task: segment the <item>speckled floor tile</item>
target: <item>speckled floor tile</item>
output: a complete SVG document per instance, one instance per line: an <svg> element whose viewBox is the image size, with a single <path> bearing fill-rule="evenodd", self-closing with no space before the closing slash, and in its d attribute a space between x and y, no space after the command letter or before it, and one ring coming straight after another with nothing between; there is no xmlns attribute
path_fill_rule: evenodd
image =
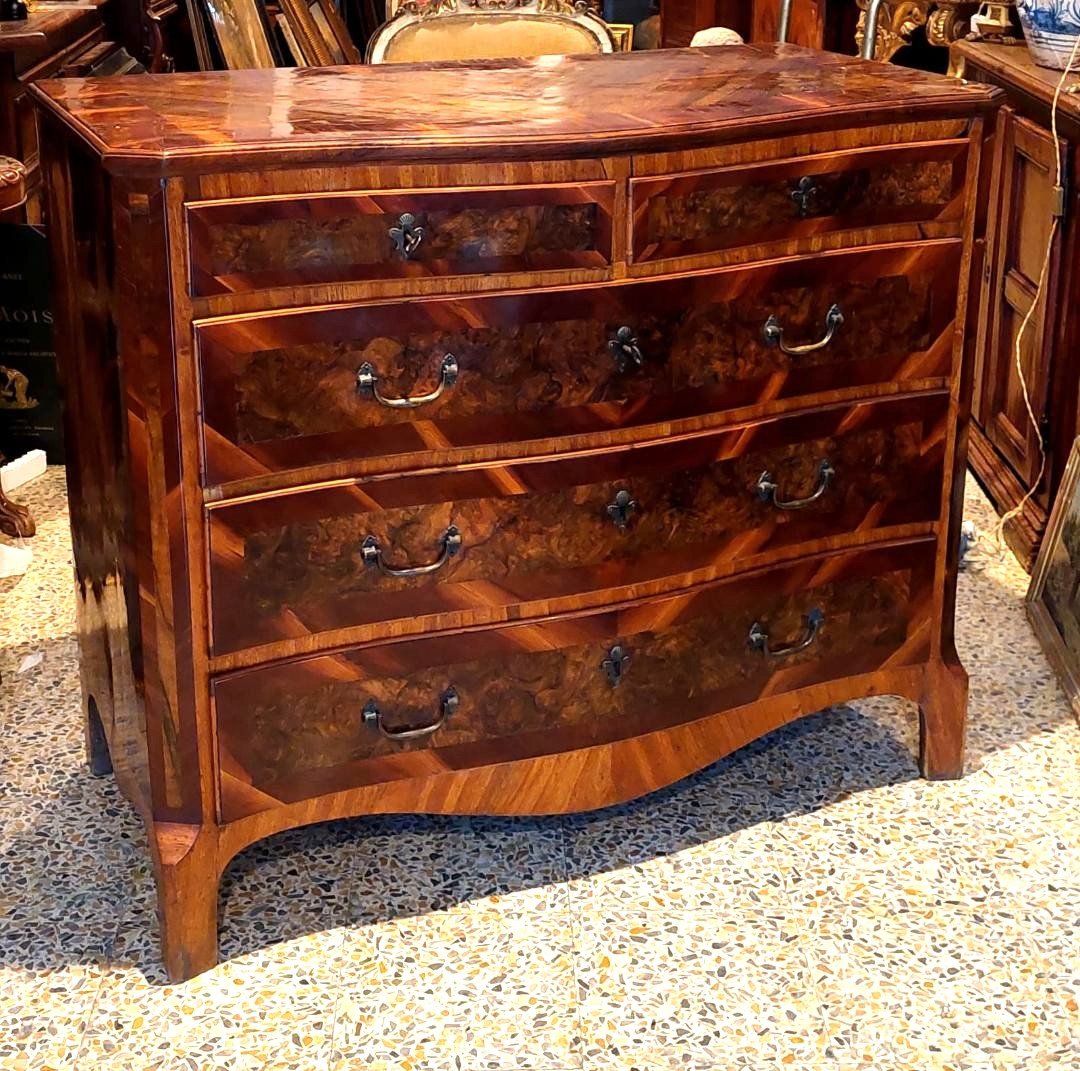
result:
<svg viewBox="0 0 1080 1071"><path fill-rule="evenodd" d="M356 839L351 856L351 918L359 924L472 906L518 911L565 910L563 824L557 821L405 816L364 821L362 835Z"/></svg>
<svg viewBox="0 0 1080 1071"><path fill-rule="evenodd" d="M2 1071L354 1070L559 1071L623 1068L698 1071L1080 1071L1080 731L1022 614L1026 575L985 536L975 547L958 587L957 644L971 676L967 775L961 781L928 783L917 777L915 706L886 695L813 714L649 798L589 815L532 820L377 817L295 830L248 849L230 865L221 887L221 966L184 986L166 986L157 949L153 882L140 824L110 779L90 779L83 764L69 541L61 471L52 470L25 491L40 525L31 572L0 585L0 1063ZM969 486L967 510L985 534L993 527L988 504ZM21 658L38 652L41 665L18 675Z"/></svg>
<svg viewBox="0 0 1080 1071"><path fill-rule="evenodd" d="M299 942L284 941L254 953L238 955L183 985L168 984L158 958L156 927L151 925L125 930L115 939L80 1049L79 1066L96 1068L137 1068L155 1060L171 1068L192 1060L199 1069L220 1058L226 1067L266 1066L315 1067L327 1059L337 999L336 981L344 932L336 929L308 935Z"/></svg>
<svg viewBox="0 0 1080 1071"><path fill-rule="evenodd" d="M353 930L347 935L332 1053L333 1062L352 1061L357 1067L497 1071L551 1067L580 1067L580 1043L574 973L574 945L569 915L553 910L522 912L480 906Z"/></svg>
<svg viewBox="0 0 1080 1071"><path fill-rule="evenodd" d="M249 847L231 862L222 879L219 903L222 958L257 952L273 944L345 926L350 921L351 879L349 863L358 832L347 823L329 823L314 827L290 831ZM154 896L153 884L147 881L147 895ZM274 888L274 895L267 897L268 888Z"/></svg>
<svg viewBox="0 0 1080 1071"><path fill-rule="evenodd" d="M64 962L53 969L29 971L5 962L0 975L0 1067L8 1071L58 1071L75 1067L81 1037L87 1026L101 982L101 971L75 962Z"/></svg>
<svg viewBox="0 0 1080 1071"><path fill-rule="evenodd" d="M824 1058L827 1036L797 919L787 912L743 908L732 913L612 911L580 917L578 971L586 1066L632 1069L644 1062L664 1067L721 1067L756 1058L778 1060L790 1055L798 1067Z"/></svg>
<svg viewBox="0 0 1080 1071"><path fill-rule="evenodd" d="M599 911L612 904L645 911L729 910L739 905L764 906L786 903L789 877L799 853L780 835L772 822L764 822L703 839L659 855L629 841L619 842L619 824L609 831L601 824L590 828L587 836L571 835L568 851L576 878L571 885L571 896L580 911ZM609 870L613 863L622 864Z"/></svg>
<svg viewBox="0 0 1080 1071"><path fill-rule="evenodd" d="M1045 966L1009 903L981 905L957 904L938 912L918 902L906 910L856 908L825 919L819 927L810 955L832 1037L831 1049L845 1063L881 1066L897 1061L921 1061L959 1067L1021 1066L1041 1054L1061 1053L1068 1047L1072 1026L1059 1001L1054 998Z"/></svg>

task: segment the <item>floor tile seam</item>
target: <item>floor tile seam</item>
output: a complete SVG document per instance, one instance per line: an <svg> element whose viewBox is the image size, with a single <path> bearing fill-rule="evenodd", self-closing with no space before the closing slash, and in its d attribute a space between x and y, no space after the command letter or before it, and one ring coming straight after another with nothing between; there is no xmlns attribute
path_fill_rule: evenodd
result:
<svg viewBox="0 0 1080 1071"><path fill-rule="evenodd" d="M105 984L106 972L108 968L108 951L102 958L101 971L98 976L94 989L93 998L88 1009L80 1031L74 1058L72 1062L72 1071L82 1071L82 1065L88 1034L96 1016ZM92 1067L87 1067L87 1071L94 1071Z"/></svg>
<svg viewBox="0 0 1080 1071"><path fill-rule="evenodd" d="M575 905L577 899L572 882L568 878L562 883L566 899L571 942L571 975L573 991L574 1022L577 1034L577 1059L574 1071L586 1071L587 1065L585 1057L586 1041L584 1009L584 1003L581 996L582 988L582 968L584 956L581 927L581 917Z"/></svg>
<svg viewBox="0 0 1080 1071"><path fill-rule="evenodd" d="M331 1021L324 1056L319 1065L319 1071L332 1071L332 1066L334 1061L335 1047L340 1005L345 996L344 989L339 985L343 964L343 958L341 954L344 944L345 937L343 933L340 943L337 968L334 972L334 982L330 988L333 995L333 1006L331 1014Z"/></svg>

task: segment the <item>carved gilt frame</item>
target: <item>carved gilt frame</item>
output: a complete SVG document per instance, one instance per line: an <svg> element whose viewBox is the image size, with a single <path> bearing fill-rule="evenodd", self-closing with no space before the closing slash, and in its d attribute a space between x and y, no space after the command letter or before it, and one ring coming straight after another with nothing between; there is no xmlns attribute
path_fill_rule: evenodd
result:
<svg viewBox="0 0 1080 1071"><path fill-rule="evenodd" d="M1052 609L1048 606L1045 593L1050 574L1065 542L1066 526L1071 521L1071 533L1075 532L1080 516L1077 501L1080 484L1080 438L1073 445L1039 550L1025 602L1027 614L1041 646L1072 706L1075 715L1080 719L1080 658L1066 643ZM1080 569L1073 568L1074 586L1080 590Z"/></svg>
<svg viewBox="0 0 1080 1071"><path fill-rule="evenodd" d="M333 0L280 0L280 6L307 66L325 66L362 63L362 57L346 28Z"/></svg>
<svg viewBox="0 0 1080 1071"><path fill-rule="evenodd" d="M201 43L196 33L196 44L200 65L209 70L212 61L210 44L206 32L213 38L219 56L229 70L277 67L277 59L265 10L260 0L195 0L205 20L204 35Z"/></svg>

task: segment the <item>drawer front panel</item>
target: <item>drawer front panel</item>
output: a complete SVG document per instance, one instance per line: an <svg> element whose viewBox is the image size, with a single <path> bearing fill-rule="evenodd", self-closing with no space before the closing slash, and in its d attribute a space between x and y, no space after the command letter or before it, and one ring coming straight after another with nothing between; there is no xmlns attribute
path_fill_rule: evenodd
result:
<svg viewBox="0 0 1080 1071"><path fill-rule="evenodd" d="M958 235L963 213L967 140L959 139L928 146L894 147L812 156L751 166L721 168L666 177L632 180L631 191L634 224L633 257L638 262L688 256L734 247L807 237L830 231L865 228L875 227L933 222L951 224L948 233Z"/></svg>
<svg viewBox="0 0 1080 1071"><path fill-rule="evenodd" d="M346 651L244 673L215 683L214 693L222 771L256 790L261 808L369 783L573 749L631 736L688 721L773 693L925 659L934 543L925 542L814 560L672 597L590 615ZM228 792L223 792L225 819L230 820Z"/></svg>
<svg viewBox="0 0 1080 1071"><path fill-rule="evenodd" d="M302 467L410 455L449 461L470 450L541 439L558 450L557 439L676 420L841 388L907 383L950 375L960 242L896 246L696 275L679 279L526 294L334 308L205 322L197 327L205 427L206 478L210 484Z"/></svg>
<svg viewBox="0 0 1080 1071"><path fill-rule="evenodd" d="M808 541L933 520L939 515L948 397L942 396L849 406L729 429L687 441L536 463L369 481L224 506L210 511L211 587L214 654L338 630L406 619L409 632L434 623L455 626L500 620L536 603L542 612L557 612L556 602L666 581L671 588L690 572L699 581L730 571L739 560Z"/></svg>
<svg viewBox="0 0 1080 1071"><path fill-rule="evenodd" d="M598 182L562 186L471 189L452 191L385 191L196 203L188 206L192 294L196 296L287 286L382 278L406 278L607 266L611 259L611 219L615 186Z"/></svg>

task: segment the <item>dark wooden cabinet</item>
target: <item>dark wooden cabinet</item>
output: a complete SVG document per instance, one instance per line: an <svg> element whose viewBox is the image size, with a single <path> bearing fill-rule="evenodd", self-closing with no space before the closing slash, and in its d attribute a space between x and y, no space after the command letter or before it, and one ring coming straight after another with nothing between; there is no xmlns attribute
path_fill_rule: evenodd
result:
<svg viewBox="0 0 1080 1071"><path fill-rule="evenodd" d="M50 83L36 88L44 123L68 430L83 683L92 766L109 767L146 817L157 871L165 963L183 978L216 961L217 881L229 858L256 839L308 822L381 811L547 814L610 805L674 781L793 718L864 695L896 693L919 703L922 771L932 778L962 773L967 681L951 637L971 366L963 360L971 255L982 237L977 178L999 94L937 77L798 48L672 49L472 68L458 64L282 70ZM430 100L458 101L449 119L432 115Z"/></svg>
<svg viewBox="0 0 1080 1071"><path fill-rule="evenodd" d="M72 67L107 56L118 47L109 40L105 23L105 6L101 0L88 3L39 7L25 20L0 22L0 154L20 161L25 166L25 201L21 217L34 224L42 221L38 138L33 107L27 89L37 79L57 76Z"/></svg>
<svg viewBox="0 0 1080 1071"><path fill-rule="evenodd" d="M695 31L721 25L736 31L748 41L773 42L777 41L781 0L659 0L661 15L661 43L663 47L681 47L689 45ZM858 11L853 0L792 0L788 39L791 43L851 54L856 50L855 29L858 18Z"/></svg>
<svg viewBox="0 0 1080 1071"><path fill-rule="evenodd" d="M1076 183L1080 144L1080 109L1074 96L1063 94L1059 119L1060 149L1056 148L1050 127L1050 105L1059 74L1033 65L1026 47L964 42L954 46L954 65L965 78L1002 87L1009 101L1002 109L989 177L989 219L980 288L979 327L973 339L976 352L970 457L972 469L1000 514L1015 507L1038 479L1034 494L1005 528L1005 539L1027 569L1032 567L1078 426L1077 404L1080 373L1080 319L1076 314L1080 297L1080 274L1076 270L1080 224L1080 203ZM1017 336L1030 311L1030 322L1021 340L1019 368L1016 357ZM1045 272L1045 291L1032 309L1040 277ZM1063 185L1056 188L1059 151Z"/></svg>
<svg viewBox="0 0 1080 1071"><path fill-rule="evenodd" d="M142 69L172 70L179 55L181 64L188 61L190 45L177 0L85 0L81 2L50 2L37 5L26 20L0 22L0 154L22 161L26 169L26 201L22 216L33 224L42 222L38 136L28 89L35 81L48 78L119 75Z"/></svg>

